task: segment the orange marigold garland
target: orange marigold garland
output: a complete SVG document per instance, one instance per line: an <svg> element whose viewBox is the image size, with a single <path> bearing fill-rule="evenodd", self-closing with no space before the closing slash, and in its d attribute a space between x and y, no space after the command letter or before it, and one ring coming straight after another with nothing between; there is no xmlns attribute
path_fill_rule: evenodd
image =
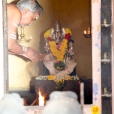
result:
<svg viewBox="0 0 114 114"><path fill-rule="evenodd" d="M50 49L52 53L57 59L59 61L63 61L65 53L66 53L68 40L70 40L70 38L72 34L70 30L71 29L65 28L64 27L65 31L65 36L61 44L60 45L60 49L57 49L57 45L56 45L55 41L54 41L50 38L51 30L52 29L47 30L44 35L44 37L48 39L49 43Z"/></svg>
<svg viewBox="0 0 114 114"><path fill-rule="evenodd" d="M67 48L67 44L68 42L71 38L72 32L71 33L70 29L66 28L64 28L65 32L65 34L64 38L61 43L58 44L60 45L56 45L56 43L51 37L51 29L47 30L44 35L45 39L47 39L49 43L50 49L54 57L55 56L57 60L56 62L58 63L55 63L55 67L58 67L56 69L60 71L64 69L64 67L65 67L63 62L64 56L66 52ZM71 76L65 76L64 79L57 79L55 75L50 75L46 78L49 80L55 80L56 84L56 89L61 89L64 85L64 80L73 80ZM63 65L61 70L61 64ZM59 63L60 65L58 65ZM60 68L58 68L59 66Z"/></svg>
<svg viewBox="0 0 114 114"><path fill-rule="evenodd" d="M64 38L61 44L60 49L59 51L56 47L56 43L53 41L49 41L50 51L51 49L52 54L56 57L58 61L63 61L65 53L66 53L67 46L67 42L69 42L65 39Z"/></svg>

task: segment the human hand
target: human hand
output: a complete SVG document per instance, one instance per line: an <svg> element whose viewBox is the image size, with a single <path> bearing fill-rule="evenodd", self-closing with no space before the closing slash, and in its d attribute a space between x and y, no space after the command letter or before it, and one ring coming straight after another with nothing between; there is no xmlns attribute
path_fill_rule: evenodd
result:
<svg viewBox="0 0 114 114"><path fill-rule="evenodd" d="M39 58L40 61L44 60L44 59L46 55L47 54L38 54Z"/></svg>
<svg viewBox="0 0 114 114"><path fill-rule="evenodd" d="M30 47L28 47L27 50L28 51L24 53L23 56L25 56L25 57L30 59L30 60L34 62L35 61L40 61L40 59L41 59L36 50Z"/></svg>

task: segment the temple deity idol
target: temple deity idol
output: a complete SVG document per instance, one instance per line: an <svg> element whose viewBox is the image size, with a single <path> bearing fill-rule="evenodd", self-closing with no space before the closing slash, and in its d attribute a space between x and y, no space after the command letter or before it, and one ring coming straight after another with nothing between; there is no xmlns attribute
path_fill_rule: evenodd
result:
<svg viewBox="0 0 114 114"><path fill-rule="evenodd" d="M57 78L64 79L65 77L66 76L71 74L76 68L76 66L77 64L75 59L73 59L74 53L74 48L73 43L75 42L71 39L72 35L71 30L69 28L65 28L61 27L61 25L59 21L56 21L53 27L45 32L44 37L45 41L44 45L44 49L46 53L46 57L44 58L44 62L43 62L45 66L49 71L50 75L54 75Z"/></svg>

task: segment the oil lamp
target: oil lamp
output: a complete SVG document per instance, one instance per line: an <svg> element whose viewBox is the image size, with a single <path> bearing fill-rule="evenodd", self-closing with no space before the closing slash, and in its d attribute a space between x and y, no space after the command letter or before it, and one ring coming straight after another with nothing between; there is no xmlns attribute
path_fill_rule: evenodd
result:
<svg viewBox="0 0 114 114"><path fill-rule="evenodd" d="M86 31L85 29L83 34L85 38L91 38L91 1L89 0L89 20L88 18L89 22L89 25L87 30Z"/></svg>
<svg viewBox="0 0 114 114"><path fill-rule="evenodd" d="M84 34L83 34L85 38L91 38L91 32L90 25L87 30L84 30Z"/></svg>
<svg viewBox="0 0 114 114"><path fill-rule="evenodd" d="M30 39L25 39L24 28L24 26L20 26L20 33L21 31L19 38L18 36L18 40L16 40L20 43L24 43L31 42L29 41L33 38L31 36Z"/></svg>

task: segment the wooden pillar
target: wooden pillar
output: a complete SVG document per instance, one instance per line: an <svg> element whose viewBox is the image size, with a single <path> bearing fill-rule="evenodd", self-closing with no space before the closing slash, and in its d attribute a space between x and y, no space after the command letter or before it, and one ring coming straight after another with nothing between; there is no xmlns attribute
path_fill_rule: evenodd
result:
<svg viewBox="0 0 114 114"><path fill-rule="evenodd" d="M114 114L114 0L112 0L112 13L111 11L112 15L112 19L111 17L112 21L111 19L112 25L112 48L111 46L112 50L112 114Z"/></svg>
<svg viewBox="0 0 114 114"><path fill-rule="evenodd" d="M7 40L8 42L7 37L7 20L6 5L6 0L1 0L0 3L0 17L3 17L1 18L0 19L0 100L7 91L8 93L8 88L7 90L8 86L8 61L7 57L8 59L7 50Z"/></svg>
<svg viewBox="0 0 114 114"><path fill-rule="evenodd" d="M102 94L102 113L105 114L112 114L112 87L111 82L112 78L111 73L111 64L112 66L111 59L111 54L112 56L111 49L111 31L112 33L111 28L112 30L111 23L111 0L101 0L101 61L102 59L101 64L101 84L102 88L101 86Z"/></svg>

